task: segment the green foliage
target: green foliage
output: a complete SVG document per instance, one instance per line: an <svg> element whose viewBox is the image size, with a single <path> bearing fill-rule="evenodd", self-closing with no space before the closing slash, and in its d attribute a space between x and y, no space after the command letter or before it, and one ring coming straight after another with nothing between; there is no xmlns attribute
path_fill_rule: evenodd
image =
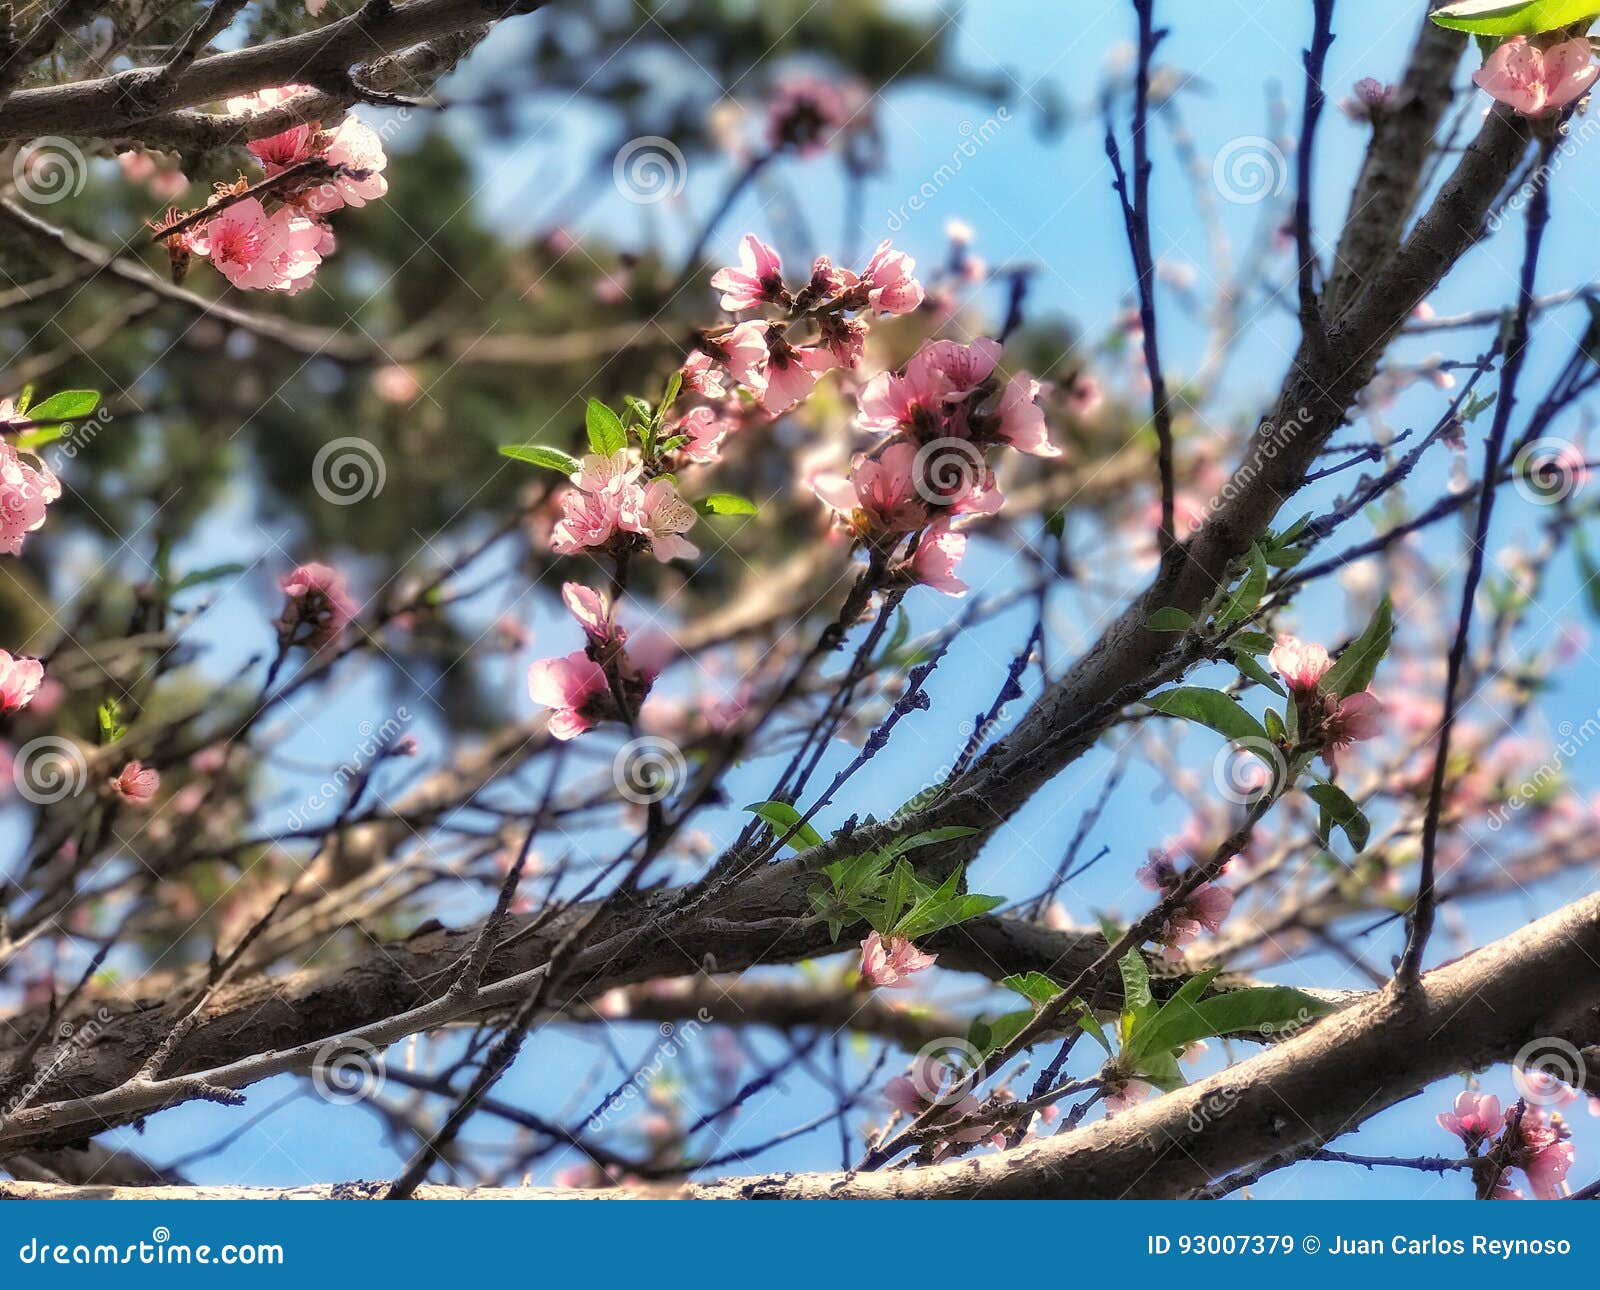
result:
<svg viewBox="0 0 1600 1290"><path fill-rule="evenodd" d="M780 838L794 832L787 845L798 851L821 845L824 839L809 822L803 822L801 813L791 804L780 800L772 800L746 806L744 810L755 815L771 826Z"/></svg>
<svg viewBox="0 0 1600 1290"><path fill-rule="evenodd" d="M592 451L602 456L610 456L627 448L628 436L620 417L597 398L589 398L586 409L586 426L588 441Z"/></svg>
<svg viewBox="0 0 1600 1290"><path fill-rule="evenodd" d="M561 450L542 445L528 444L524 445L503 445L499 450L502 455L538 467L556 472L570 478L582 469L581 462Z"/></svg>
<svg viewBox="0 0 1600 1290"><path fill-rule="evenodd" d="M1232 698L1221 691L1200 687L1179 687L1152 695L1147 705L1158 712L1200 723L1235 741L1257 740L1266 741L1266 731L1258 721Z"/></svg>
<svg viewBox="0 0 1600 1290"><path fill-rule="evenodd" d="M1384 596L1362 634L1349 644L1336 661L1323 676L1321 684L1325 691L1343 697L1365 690L1369 686L1379 664L1388 652L1393 630L1392 606L1389 596Z"/></svg>
<svg viewBox="0 0 1600 1290"><path fill-rule="evenodd" d="M1193 624L1193 617L1185 611L1176 607L1168 606L1156 610L1145 622L1146 629L1153 632L1186 632Z"/></svg>
<svg viewBox="0 0 1600 1290"><path fill-rule="evenodd" d="M714 492L698 500L694 504L696 511L703 515L714 516L745 516L758 514L758 509L755 503L744 497L736 494L723 492Z"/></svg>
<svg viewBox="0 0 1600 1290"><path fill-rule="evenodd" d="M1342 830L1350 843L1358 852L1364 849L1370 836L1370 824L1356 803L1341 789L1330 782L1320 782L1307 787L1306 792L1319 806L1319 819L1318 836L1326 846L1329 840L1332 828L1336 826Z"/></svg>
<svg viewBox="0 0 1600 1290"><path fill-rule="evenodd" d="M906 853L937 843L973 834L972 829L952 825L897 839L883 847L833 862L821 869L821 880L807 893L816 915L828 923L832 939L837 940L844 926L864 922L883 935L917 939L981 915L1001 904L1001 898L959 892L962 869L958 866L937 886L924 879L904 857Z"/></svg>
<svg viewBox="0 0 1600 1290"><path fill-rule="evenodd" d="M1483 36L1536 35L1581 23L1587 25L1600 11L1600 4L1593 0L1458 0L1433 12L1430 17L1438 25Z"/></svg>

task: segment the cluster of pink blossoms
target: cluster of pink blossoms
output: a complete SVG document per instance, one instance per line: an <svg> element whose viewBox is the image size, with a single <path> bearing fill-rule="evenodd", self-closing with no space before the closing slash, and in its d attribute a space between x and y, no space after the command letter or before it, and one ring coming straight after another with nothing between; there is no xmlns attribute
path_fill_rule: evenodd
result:
<svg viewBox="0 0 1600 1290"><path fill-rule="evenodd" d="M1523 1199L1523 1193L1511 1186L1510 1171L1514 1167L1523 1171L1535 1199L1559 1199L1567 1190L1565 1179L1576 1158L1568 1124L1558 1112L1547 1113L1540 1107L1502 1108L1498 1097L1464 1091L1457 1096L1451 1110L1435 1117L1442 1128L1462 1139L1469 1156L1498 1160L1503 1167L1491 1183L1490 1198L1500 1200Z"/></svg>
<svg viewBox="0 0 1600 1290"><path fill-rule="evenodd" d="M637 715L654 682L657 668L631 657L627 649L628 633L617 621L611 600L601 592L571 581L562 588L563 600L584 631L585 649L534 663L528 671L528 690L533 701L552 710L548 730L553 737L566 742L603 720L613 718L627 720Z"/></svg>
<svg viewBox="0 0 1600 1290"><path fill-rule="evenodd" d="M44 461L22 455L9 440L0 438L0 553L20 555L25 537L44 524L47 506L61 496L61 484ZM36 659L14 656L0 648L0 713L18 711L32 703L44 678L43 665ZM0 431L8 422L18 419L15 401L0 399Z"/></svg>
<svg viewBox="0 0 1600 1290"><path fill-rule="evenodd" d="M803 159L823 151L842 127L852 120L860 108L860 95L847 93L828 81L812 76L797 76L779 82L767 103L767 142L772 151L793 147Z"/></svg>
<svg viewBox="0 0 1600 1290"><path fill-rule="evenodd" d="M573 481L574 487L561 495L562 516L551 533L551 548L561 554L578 554L587 551L617 555L643 547L660 562L698 556L698 548L682 536L693 528L697 517L669 480L659 477L643 481L643 467L626 449L610 456L587 455Z"/></svg>
<svg viewBox="0 0 1600 1290"><path fill-rule="evenodd" d="M326 216L346 206L359 207L387 193L386 158L378 134L356 118L347 115L334 129L324 130L318 122L305 122L268 137L251 140L246 146L270 178L312 159L320 159L334 169L330 177L313 179L298 187L272 190L272 209L254 195L229 202L212 218L163 239L172 259L174 276L181 278L194 254L205 258L236 287L294 294L308 286L324 258L334 250L335 238ZM229 113L267 111L312 90L308 86L291 85L227 100ZM248 188L243 179L236 185L220 185L213 205ZM187 216L173 211L155 227L158 234Z"/></svg>
<svg viewBox="0 0 1600 1290"><path fill-rule="evenodd" d="M1302 642L1291 635L1281 634L1267 658L1289 688L1291 700L1295 703L1300 741L1318 746L1331 772L1337 770L1337 755L1353 743L1374 738L1381 732L1383 705L1375 695L1365 690L1342 697L1322 691L1321 682L1333 663L1323 646Z"/></svg>
<svg viewBox="0 0 1600 1290"><path fill-rule="evenodd" d="M1194 942L1203 930L1215 935L1229 914L1234 902L1234 894L1228 889L1203 882L1186 896L1178 907L1170 913L1156 938L1164 947L1162 956L1172 962L1181 959L1183 948ZM1135 872L1140 884L1163 897L1177 888L1184 877L1166 851L1155 849L1150 852L1148 861Z"/></svg>
<svg viewBox="0 0 1600 1290"><path fill-rule="evenodd" d="M1001 348L994 340L980 339L970 344L938 339L925 344L901 371L879 373L866 384L859 399L858 428L881 438L874 447L855 456L848 475L818 474L811 487L858 541L876 555L889 561L897 577L957 596L967 589L954 571L965 550L966 538L957 526L968 518L996 513L1004 501L986 454L997 445L1048 458L1061 453L1047 438L1043 411L1037 404L1042 385L1024 371L1002 384L995 374ZM896 562L896 552L906 538L914 538L906 554Z"/></svg>

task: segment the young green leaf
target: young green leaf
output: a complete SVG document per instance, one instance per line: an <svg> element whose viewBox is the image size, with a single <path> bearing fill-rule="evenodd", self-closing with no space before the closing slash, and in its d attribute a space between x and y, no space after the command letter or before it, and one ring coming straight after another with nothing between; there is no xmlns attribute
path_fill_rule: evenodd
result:
<svg viewBox="0 0 1600 1290"><path fill-rule="evenodd" d="M1370 824L1356 803L1341 789L1331 783L1316 783L1307 787L1306 792L1318 805L1331 823L1341 828L1352 846L1358 852L1364 849L1370 836ZM1322 830L1322 840L1327 841L1326 830Z"/></svg>
<svg viewBox="0 0 1600 1290"><path fill-rule="evenodd" d="M1145 629L1154 632L1178 632L1187 631L1193 624L1193 616L1183 610L1170 605L1156 610L1145 622Z"/></svg>
<svg viewBox="0 0 1600 1290"><path fill-rule="evenodd" d="M586 409L586 425L588 440L592 451L600 455L609 456L621 451L627 446L627 435L622 422L615 412L597 399L590 397Z"/></svg>
<svg viewBox="0 0 1600 1290"><path fill-rule="evenodd" d="M1225 607L1217 616L1216 622L1219 628L1225 628L1248 617L1257 607L1266 589L1269 575L1265 554L1259 544L1253 544L1249 553L1249 569Z"/></svg>
<svg viewBox="0 0 1600 1290"><path fill-rule="evenodd" d="M1153 1002L1149 983L1148 970L1141 951L1136 947L1127 951L1119 961L1119 969L1122 981L1125 1011L1137 1015L1151 1008Z"/></svg>
<svg viewBox="0 0 1600 1290"><path fill-rule="evenodd" d="M1593 0L1456 0L1431 13L1430 18L1438 25L1483 36L1535 35L1556 30L1600 14L1600 4Z"/></svg>
<svg viewBox="0 0 1600 1290"><path fill-rule="evenodd" d="M1016 974L1003 978L999 984L1027 998L1033 1003L1042 1005L1061 992L1063 988L1042 972L1031 971L1024 974Z"/></svg>
<svg viewBox="0 0 1600 1290"><path fill-rule="evenodd" d="M745 811L754 814L772 827L779 837L786 836L797 824L801 825L789 839L788 846L798 851L821 845L824 839L810 823L800 823L803 815L791 804L777 799L745 806Z"/></svg>
<svg viewBox="0 0 1600 1290"><path fill-rule="evenodd" d="M1194 1010L1202 1015L1207 1029L1199 1038L1251 1032L1268 1037L1296 1028L1335 1010L1332 1005L1290 987L1270 986L1246 989L1215 995L1194 1004Z"/></svg>
<svg viewBox="0 0 1600 1290"><path fill-rule="evenodd" d="M499 450L501 454L516 460L571 477L577 474L582 467L580 462L561 450L536 444L521 445L502 445Z"/></svg>
<svg viewBox="0 0 1600 1290"><path fill-rule="evenodd" d="M1103 1027L1093 1013L1080 998L1076 998L1071 1002L1078 1011L1077 1024L1079 1028L1096 1040L1109 1056L1113 1052L1113 1048Z"/></svg>
<svg viewBox="0 0 1600 1290"><path fill-rule="evenodd" d="M1023 1010L1003 1015L991 1021L976 1022L969 1030L968 1039L985 1057L1009 1043L1033 1019L1034 1013L1030 1010Z"/></svg>
<svg viewBox="0 0 1600 1290"><path fill-rule="evenodd" d="M100 403L100 393L90 390L67 390L58 393L33 406L28 412L28 419L38 421L53 421L70 422L91 415Z"/></svg>
<svg viewBox="0 0 1600 1290"><path fill-rule="evenodd" d="M1171 1053L1207 1036L1205 1017L1197 1011L1197 1005L1220 970L1212 968L1191 977L1151 1016L1130 1035L1124 1048L1125 1055L1136 1062L1151 1053Z"/></svg>
<svg viewBox="0 0 1600 1290"><path fill-rule="evenodd" d="M1267 738L1262 725L1233 699L1220 691L1198 687L1179 687L1155 694L1147 701L1149 707L1165 714L1198 722L1234 741Z"/></svg>
<svg viewBox="0 0 1600 1290"><path fill-rule="evenodd" d="M736 494L719 492L707 495L694 503L695 510L703 515L729 516L758 514L758 509L755 503L746 498Z"/></svg>
<svg viewBox="0 0 1600 1290"><path fill-rule="evenodd" d="M1321 684L1324 691L1344 697L1367 689L1380 663L1388 651L1393 630L1393 618L1391 600L1386 594L1379 604L1364 631L1346 647L1337 660L1323 676Z"/></svg>
<svg viewBox="0 0 1600 1290"><path fill-rule="evenodd" d="M1271 690L1281 696L1285 696L1285 691L1277 681L1255 657L1240 648L1232 652L1233 661L1240 672L1251 680Z"/></svg>

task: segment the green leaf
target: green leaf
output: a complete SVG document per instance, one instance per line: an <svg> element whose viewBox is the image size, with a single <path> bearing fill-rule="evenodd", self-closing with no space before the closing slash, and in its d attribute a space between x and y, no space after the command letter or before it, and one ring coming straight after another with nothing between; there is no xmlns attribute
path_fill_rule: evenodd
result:
<svg viewBox="0 0 1600 1290"><path fill-rule="evenodd" d="M923 831L892 840L885 849L889 855L897 856L926 845L963 838L974 835L978 830L967 826L943 826L938 828ZM952 874L950 879L946 880L954 891L953 879L956 875Z"/></svg>
<svg viewBox="0 0 1600 1290"><path fill-rule="evenodd" d="M1234 663L1240 672L1251 680L1271 690L1281 696L1286 696L1282 687L1256 658L1243 650L1234 650L1232 655Z"/></svg>
<svg viewBox="0 0 1600 1290"><path fill-rule="evenodd" d="M40 427L18 434L13 441L15 449L22 452L33 452L40 448L58 440L65 436L71 428L70 423L62 423Z"/></svg>
<svg viewBox="0 0 1600 1290"><path fill-rule="evenodd" d="M1246 618L1254 612L1266 590L1269 574L1265 554L1259 544L1253 544L1250 550L1248 571L1222 612L1218 614L1216 622L1219 628L1225 628Z"/></svg>
<svg viewBox="0 0 1600 1290"><path fill-rule="evenodd" d="M1008 1044L1031 1022L1035 1014L1030 1010L1022 1010L1003 1015L991 1021L977 1021L969 1031L968 1039L985 1057Z"/></svg>
<svg viewBox="0 0 1600 1290"><path fill-rule="evenodd" d="M1040 1005L1047 1003L1062 991L1062 987L1043 973L1035 971L1008 976L1001 980L1001 985L1022 995L1034 1003Z"/></svg>
<svg viewBox="0 0 1600 1290"><path fill-rule="evenodd" d="M719 492L707 495L694 503L695 510L703 515L754 515L759 512L755 503L744 497L736 494Z"/></svg>
<svg viewBox="0 0 1600 1290"><path fill-rule="evenodd" d="M108 697L99 706L96 713L101 743L107 745L117 742L125 736L126 730L120 719L120 705L116 697Z"/></svg>
<svg viewBox="0 0 1600 1290"><path fill-rule="evenodd" d="M1191 977L1142 1025L1130 1037L1124 1051L1129 1058L1136 1061L1150 1053L1170 1053L1209 1035L1205 1028L1207 1022L1196 1007L1220 970L1212 968Z"/></svg>
<svg viewBox="0 0 1600 1290"><path fill-rule="evenodd" d="M561 450L536 444L521 445L502 445L499 450L502 455L538 467L555 471L570 478L581 470L581 462Z"/></svg>
<svg viewBox="0 0 1600 1290"><path fill-rule="evenodd" d="M779 800L772 800L745 806L745 811L754 814L772 827L781 838L798 824L799 828L789 840L788 845L797 852L821 845L824 840L820 834L809 822L801 824L802 814L793 805Z"/></svg>
<svg viewBox="0 0 1600 1290"><path fill-rule="evenodd" d="M1136 947L1127 951L1119 961L1119 969L1122 981L1125 1013L1139 1014L1152 1007L1153 1001L1149 984L1148 970L1141 951Z"/></svg>
<svg viewBox="0 0 1600 1290"><path fill-rule="evenodd" d="M70 422L91 415L99 405L100 397L98 392L90 390L67 390L58 393L33 406L28 412L28 419L38 421L55 421Z"/></svg>
<svg viewBox="0 0 1600 1290"><path fill-rule="evenodd" d="M893 933L911 939L925 937L987 913L1005 902L1002 897L973 894L962 894L944 898L932 898L922 901L893 928Z"/></svg>
<svg viewBox="0 0 1600 1290"><path fill-rule="evenodd" d="M1079 1028L1096 1040L1109 1055L1114 1051L1102 1025L1081 998L1075 998L1072 1002L1079 1012L1077 1023Z"/></svg>
<svg viewBox="0 0 1600 1290"><path fill-rule="evenodd" d="M168 595L174 595L185 590L237 574L244 571L246 566L240 563L225 563L196 570L184 576L170 587Z"/></svg>
<svg viewBox="0 0 1600 1290"><path fill-rule="evenodd" d="M1153 1051L1143 1055L1135 1065L1133 1072L1162 1091L1169 1091L1183 1086L1187 1082L1178 1066L1176 1058L1171 1052Z"/></svg>
<svg viewBox="0 0 1600 1290"><path fill-rule="evenodd" d="M597 399L592 398L587 402L586 415L586 426L589 443L592 451L603 456L610 456L625 449L627 445L627 435L622 422L615 412Z"/></svg>
<svg viewBox="0 0 1600 1290"><path fill-rule="evenodd" d="M1265 740L1267 734L1261 724L1233 699L1220 691L1198 687L1179 687L1153 695L1147 702L1149 707L1165 714L1198 722L1236 741L1251 739Z"/></svg>
<svg viewBox="0 0 1600 1290"><path fill-rule="evenodd" d="M681 390L682 384L682 374L681 369L675 369L669 377L663 394L657 409L656 416L658 425L674 404Z"/></svg>
<svg viewBox="0 0 1600 1290"><path fill-rule="evenodd" d="M1283 718L1276 710L1268 708L1265 713L1265 725L1269 738L1275 743L1288 743L1287 733Z"/></svg>
<svg viewBox="0 0 1600 1290"><path fill-rule="evenodd" d="M1370 836L1370 824L1356 803L1341 789L1330 783L1316 783L1307 787L1306 792L1318 805L1329 820L1343 830L1350 843L1358 853L1364 849ZM1321 831L1323 842L1327 841L1327 832L1325 828Z"/></svg>
<svg viewBox="0 0 1600 1290"><path fill-rule="evenodd" d="M1431 13L1430 17L1438 25L1479 35L1496 36L1535 35L1565 27L1600 14L1600 4L1593 0L1458 0Z"/></svg>
<svg viewBox="0 0 1600 1290"><path fill-rule="evenodd" d="M1313 1019L1335 1011L1332 1005L1290 987L1271 986L1240 990L1212 996L1193 1005L1205 1022L1205 1032L1195 1038L1227 1035L1253 1031L1266 1038L1287 1029L1295 1029Z"/></svg>
<svg viewBox="0 0 1600 1290"><path fill-rule="evenodd" d="M1145 622L1145 629L1154 632L1178 632L1187 631L1193 624L1193 616L1183 610L1170 605L1156 610Z"/></svg>
<svg viewBox="0 0 1600 1290"><path fill-rule="evenodd" d="M1253 654L1268 653L1275 645L1274 637L1264 632L1254 631L1240 631L1232 636L1229 642L1234 648L1246 650Z"/></svg>
<svg viewBox="0 0 1600 1290"><path fill-rule="evenodd" d="M1573 544L1580 575L1582 588L1591 614L1600 620L1600 568L1593 557L1585 531L1579 528L1574 534Z"/></svg>
<svg viewBox="0 0 1600 1290"><path fill-rule="evenodd" d="M1380 663L1388 651L1393 631L1392 606L1389 597L1385 595L1362 634L1349 644L1321 679L1321 688L1327 692L1344 697L1367 689Z"/></svg>

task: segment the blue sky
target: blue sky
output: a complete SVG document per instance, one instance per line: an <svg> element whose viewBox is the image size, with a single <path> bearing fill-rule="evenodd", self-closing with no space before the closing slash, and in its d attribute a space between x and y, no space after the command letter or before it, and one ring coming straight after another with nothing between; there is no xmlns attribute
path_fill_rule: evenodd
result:
<svg viewBox="0 0 1600 1290"><path fill-rule="evenodd" d="M945 220L959 217L977 230L976 251L993 263L1038 265L1029 308L1100 334L1125 302L1131 272L1096 120L1045 138L1035 124L1048 90L1081 111L1090 108L1106 54L1134 30L1126 4L972 0L958 18L957 58L979 74L1003 69L1014 87L1006 121L988 132L998 105L929 85L892 86L880 105L890 169L871 181L855 241L864 249L886 235L930 265L943 255ZM1291 99L1290 130L1298 126L1298 56L1309 27L1309 5L1214 0L1202 6L1165 2L1157 16L1174 27L1162 58L1194 76L1183 113L1206 160L1236 141L1267 136L1267 85L1275 79ZM837 823L854 811L885 812L920 788L950 756L950 724L988 702L1006 660L1031 627L1031 608L1017 608L957 645L934 678L931 718L905 724L870 774L870 793L856 784L824 822ZM395 1156L376 1119L305 1096L189 1172L197 1181L286 1182L392 1173ZM1070 768L992 841L976 869L974 887L1021 897L1038 889L1107 770L1107 757L1094 753ZM1152 772L1133 772L1088 843L1110 855L1063 896L1075 920L1134 902L1133 866L1189 813ZM483 149L484 209L507 228L536 231L545 215L529 189L558 192L583 171L606 123L577 114L505 148ZM1334 99L1361 75L1394 80L1422 5L1340 0L1326 82ZM1592 237L1600 180L1580 153L1562 170L1540 286L1546 290L1592 280L1600 271L1600 244ZM1296 336L1291 312L1269 306L1257 316L1209 416L1247 422L1275 389ZM602 1052L594 1036L547 1030L503 1088L504 1097L553 1113ZM1324 1165L1290 1171L1261 1185L1262 1196L1453 1196L1468 1190L1461 1180ZM1164 136L1157 133L1154 223L1156 254L1211 272L1206 239ZM158 1159L176 1155L234 1127L297 1086L282 1078L254 1088L244 1111L204 1105L156 1116L136 1144ZM1431 1121L1459 1085L1452 1082L1378 1116L1344 1149L1395 1155L1449 1152L1452 1141ZM1433 300L1441 313L1504 304L1514 292L1519 241L1513 234L1474 251ZM1365 134L1330 105L1321 129L1314 223L1326 237L1339 227ZM820 251L845 240L843 190L830 163L813 162L784 174L804 196ZM259 622L262 586L244 587L216 607L196 630L215 649L216 671L266 643L236 629L242 615ZM731 1128L731 1142L760 1139L816 1113L826 1101L797 1076L784 1096L761 1095ZM1582 885L1501 899L1473 910L1468 927L1480 942L1520 925ZM309 716L336 762L374 696L358 679ZM1536 390L1582 325L1581 306L1541 321L1526 390ZM840 1162L831 1127L755 1161L755 1168L827 1168ZM1166 298L1162 339L1170 371L1193 371L1204 337ZM637 235L644 215L605 187L579 223L623 240ZM724 174L710 162L691 167L683 212L667 212L670 238L716 201ZM1548 714L1595 711L1600 695L1589 656L1543 704ZM1330 585L1300 605L1299 622L1334 634L1349 626L1343 596ZM751 194L724 224L716 244L729 256L741 231L773 232L760 192ZM1057 668L1093 636L1063 602L1051 620ZM985 139L917 213L897 214L977 130ZM1533 534L1537 513L1511 500L1496 522L1496 543ZM1448 336L1407 342L1400 352L1413 359L1440 348L1468 358L1485 338ZM1217 207L1236 245L1245 242L1262 207L1223 201ZM1432 424L1439 398L1422 390L1395 409L1394 424ZM1007 554L991 547L969 557L980 581L1006 586ZM227 559L242 530L232 514L204 536L210 560ZM771 768L759 762L744 769L731 792L739 803L758 793ZM614 1041L629 1055L649 1050L654 1026L618 1028ZM1329 983L1331 960L1306 960L1284 978ZM1198 731L1181 746L1202 769L1214 748ZM920 604L912 612L918 628L934 627L949 606ZM706 825L721 839L738 826L737 811L710 815ZM939 987L951 999L972 999L974 982L961 977ZM1564 564L1550 606L1569 600L1577 586ZM480 1117L466 1135L476 1142L498 1135L502 1126ZM1580 1168L1600 1133L1578 1123ZM1378 964L1399 945L1392 928L1372 958ZM1491 1091L1510 1093L1503 1069L1486 1080ZM597 1081L601 1089L623 1077L614 1062ZM1573 773L1592 785L1596 771L1580 761ZM535 626L560 631L547 608ZM1553 632L1556 619L1539 619L1534 634ZM1132 592L1144 575L1120 570ZM596 856L610 850L610 838L592 840Z"/></svg>

